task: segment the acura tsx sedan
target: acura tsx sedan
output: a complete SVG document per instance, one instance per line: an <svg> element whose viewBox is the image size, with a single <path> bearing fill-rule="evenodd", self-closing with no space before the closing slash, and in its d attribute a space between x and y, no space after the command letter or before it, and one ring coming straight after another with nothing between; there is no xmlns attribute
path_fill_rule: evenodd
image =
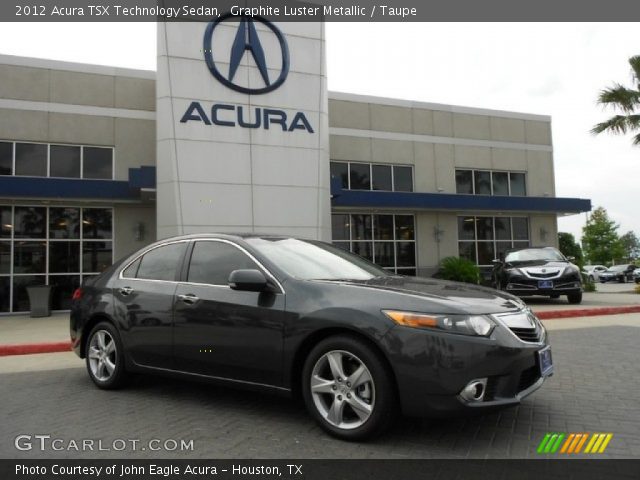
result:
<svg viewBox="0 0 640 480"><path fill-rule="evenodd" d="M153 244L120 261L75 291L69 327L75 352L85 360L90 379L101 389L120 388L129 373L140 372L174 375L302 397L311 415L328 433L347 440L365 439L383 431L398 413L413 416L449 416L513 406L540 387L554 369L545 328L521 300L509 294L474 285L395 275L360 257L326 243L279 236L233 235L193 235L167 239Z"/></svg>

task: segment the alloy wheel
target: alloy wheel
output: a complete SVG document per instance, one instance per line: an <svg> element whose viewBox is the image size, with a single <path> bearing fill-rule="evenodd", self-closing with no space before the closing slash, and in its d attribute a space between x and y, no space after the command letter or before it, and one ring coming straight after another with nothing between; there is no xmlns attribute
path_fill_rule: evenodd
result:
<svg viewBox="0 0 640 480"><path fill-rule="evenodd" d="M92 374L99 382L107 382L113 375L116 368L118 359L116 345L113 337L107 330L98 330L92 335L89 345L88 353L89 361L89 365Z"/></svg>
<svg viewBox="0 0 640 480"><path fill-rule="evenodd" d="M373 412L375 404L375 385L371 373L365 364L357 357L351 353L343 350L332 350L322 355L314 365L311 375L310 388L313 401L318 412L329 424L342 429L354 429L363 425L370 417Z"/></svg>

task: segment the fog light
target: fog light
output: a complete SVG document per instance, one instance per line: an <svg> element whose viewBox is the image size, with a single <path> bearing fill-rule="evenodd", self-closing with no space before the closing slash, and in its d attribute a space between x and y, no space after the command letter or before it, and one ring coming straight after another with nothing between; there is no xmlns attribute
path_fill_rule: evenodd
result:
<svg viewBox="0 0 640 480"><path fill-rule="evenodd" d="M508 285L507 283L506 289L509 290L515 289L515 285L514 285L510 283Z"/></svg>
<svg viewBox="0 0 640 480"><path fill-rule="evenodd" d="M483 378L479 379L475 379L471 381L464 387L460 393L460 396L465 400L471 402L479 402L483 400L486 388L487 378Z"/></svg>

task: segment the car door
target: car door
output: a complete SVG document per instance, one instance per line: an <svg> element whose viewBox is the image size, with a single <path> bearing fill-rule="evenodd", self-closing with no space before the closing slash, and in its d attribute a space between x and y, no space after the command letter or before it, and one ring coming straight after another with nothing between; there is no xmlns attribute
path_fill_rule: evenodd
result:
<svg viewBox="0 0 640 480"><path fill-rule="evenodd" d="M154 246L125 267L118 276L114 285L114 312L121 329L123 342L132 361L140 365L161 368L173 368L172 330L173 316L173 305L178 276L189 242L181 241Z"/></svg>
<svg viewBox="0 0 640 480"><path fill-rule="evenodd" d="M184 272L184 281L177 286L174 307L174 352L177 366L180 370L210 376L263 384L278 385L282 382L283 319L285 303L284 292L254 292L233 290L228 285L228 279L231 272L238 269L257 269L269 274L246 251L234 243L222 240L198 240L193 243L189 256L189 263Z"/></svg>

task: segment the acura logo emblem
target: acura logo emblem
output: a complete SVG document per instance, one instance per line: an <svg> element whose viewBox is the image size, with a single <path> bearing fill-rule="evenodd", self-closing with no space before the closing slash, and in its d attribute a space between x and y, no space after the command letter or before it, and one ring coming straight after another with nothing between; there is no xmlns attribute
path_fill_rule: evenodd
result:
<svg viewBox="0 0 640 480"><path fill-rule="evenodd" d="M262 17L256 16L252 17L235 15L228 13L209 23L205 32L203 44L204 57L208 68L214 77L223 84L236 91L247 94L263 94L275 90L283 84L288 74L289 68L289 52L286 40L282 32L273 24ZM213 38L216 30L223 22L234 18L239 19L237 31L228 57L215 59L213 55L215 44ZM281 64L277 66L267 64L267 58L255 25L256 21L268 27L278 41L281 53ZM259 72L264 86L252 88L236 82L236 74L245 54L250 54ZM280 68L279 74L274 74L272 70ZM261 32L263 36L269 33Z"/></svg>

